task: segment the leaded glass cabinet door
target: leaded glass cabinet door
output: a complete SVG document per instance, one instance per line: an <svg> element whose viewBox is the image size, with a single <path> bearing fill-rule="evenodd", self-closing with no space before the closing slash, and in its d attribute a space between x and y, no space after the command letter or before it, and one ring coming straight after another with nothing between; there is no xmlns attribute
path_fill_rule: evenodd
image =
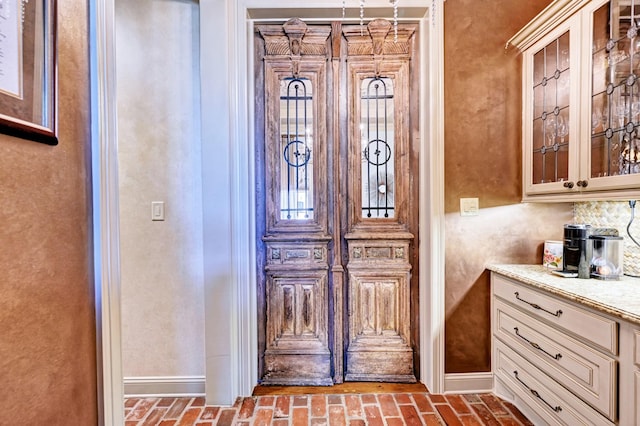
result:
<svg viewBox="0 0 640 426"><path fill-rule="evenodd" d="M580 80L578 72L580 60L580 42L577 31L571 26L579 22L577 16L555 30L523 53L524 80L523 85L524 104L523 127L523 175L526 194L535 194L578 190L579 177L579 144L580 139L579 108L579 86Z"/></svg>
<svg viewBox="0 0 640 426"><path fill-rule="evenodd" d="M588 180L590 189L637 187L640 175L640 93L640 1L617 1L595 2L590 7L591 40L589 47L591 52L590 107L590 116L587 120L590 124L589 144L584 151L584 178Z"/></svg>

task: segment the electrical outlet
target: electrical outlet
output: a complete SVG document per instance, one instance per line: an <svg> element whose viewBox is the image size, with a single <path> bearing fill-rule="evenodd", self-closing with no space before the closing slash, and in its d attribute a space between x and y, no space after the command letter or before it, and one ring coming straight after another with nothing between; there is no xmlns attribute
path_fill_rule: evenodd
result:
<svg viewBox="0 0 640 426"><path fill-rule="evenodd" d="M165 215L164 202L162 201L152 201L151 204L152 208L151 210L152 214L151 217L152 221L164 221L165 219Z"/></svg>
<svg viewBox="0 0 640 426"><path fill-rule="evenodd" d="M460 198L460 216L477 216L479 213L479 203L478 198Z"/></svg>

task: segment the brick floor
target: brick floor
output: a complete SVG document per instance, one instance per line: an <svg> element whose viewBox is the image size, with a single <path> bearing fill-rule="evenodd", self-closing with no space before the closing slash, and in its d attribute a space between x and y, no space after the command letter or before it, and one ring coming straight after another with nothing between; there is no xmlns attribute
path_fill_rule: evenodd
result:
<svg viewBox="0 0 640 426"><path fill-rule="evenodd" d="M124 403L125 417L125 426L215 426L233 425L270 426L366 426L461 425L534 426L515 407L491 394L437 395L426 393L382 393L378 394L351 394L256 396L239 399L232 407L220 407L206 406L202 398L127 398Z"/></svg>

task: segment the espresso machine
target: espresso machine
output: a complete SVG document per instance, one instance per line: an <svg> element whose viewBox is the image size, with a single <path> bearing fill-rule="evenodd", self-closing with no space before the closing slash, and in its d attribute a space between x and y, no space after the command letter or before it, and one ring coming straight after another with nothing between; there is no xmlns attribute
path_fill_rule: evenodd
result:
<svg viewBox="0 0 640 426"><path fill-rule="evenodd" d="M580 277L589 278L589 266L590 258L589 253L587 253L589 237L591 234L591 225L587 224L564 224L564 231L563 260L563 271L569 273L577 273ZM587 276L580 276L580 269L581 263L582 261L583 273Z"/></svg>
<svg viewBox="0 0 640 426"><path fill-rule="evenodd" d="M564 224L563 258L563 272L581 278L618 279L622 275L623 253L623 238L618 236L617 228L594 228L588 224Z"/></svg>

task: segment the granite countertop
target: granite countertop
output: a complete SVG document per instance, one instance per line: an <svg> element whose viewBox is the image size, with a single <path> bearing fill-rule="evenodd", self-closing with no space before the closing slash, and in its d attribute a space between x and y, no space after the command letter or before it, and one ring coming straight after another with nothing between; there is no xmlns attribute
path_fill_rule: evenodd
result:
<svg viewBox="0 0 640 426"><path fill-rule="evenodd" d="M550 273L541 265L521 265L493 264L487 266L487 269L530 285L566 299L577 302L602 312L640 325L640 278L624 276L617 280L582 279L576 278L564 278Z"/></svg>

